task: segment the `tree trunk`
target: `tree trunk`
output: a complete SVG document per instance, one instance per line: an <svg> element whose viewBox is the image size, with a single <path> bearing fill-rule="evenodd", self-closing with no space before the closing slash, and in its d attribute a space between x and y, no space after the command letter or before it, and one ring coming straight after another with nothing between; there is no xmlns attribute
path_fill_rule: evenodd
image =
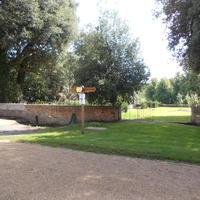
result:
<svg viewBox="0 0 200 200"><path fill-rule="evenodd" d="M22 85L24 82L25 76L25 72L23 66L20 66L19 71L18 69L17 82L20 86L22 89Z"/></svg>
<svg viewBox="0 0 200 200"><path fill-rule="evenodd" d="M10 70L8 65L5 60L1 57L0 58L0 102L3 103L8 103L9 101L9 90Z"/></svg>
<svg viewBox="0 0 200 200"><path fill-rule="evenodd" d="M8 90L9 84L9 71L4 68L5 69L1 69L4 67L0 66L0 102L4 103L8 103L9 101L9 88Z"/></svg>

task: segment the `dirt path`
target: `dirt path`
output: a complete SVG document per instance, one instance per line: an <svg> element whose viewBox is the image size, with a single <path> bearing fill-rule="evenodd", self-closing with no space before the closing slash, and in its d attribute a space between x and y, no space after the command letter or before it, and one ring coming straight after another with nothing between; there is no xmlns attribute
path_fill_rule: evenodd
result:
<svg viewBox="0 0 200 200"><path fill-rule="evenodd" d="M12 135L23 134L35 132L39 130L38 128L25 125L20 123L15 120L7 119L0 119L0 136L3 135Z"/></svg>
<svg viewBox="0 0 200 200"><path fill-rule="evenodd" d="M53 148L44 146L18 143L11 143L3 139L0 143L0 200L200 200L200 166L196 165L183 164L132 158L119 156L105 155L76 151L60 148Z"/></svg>

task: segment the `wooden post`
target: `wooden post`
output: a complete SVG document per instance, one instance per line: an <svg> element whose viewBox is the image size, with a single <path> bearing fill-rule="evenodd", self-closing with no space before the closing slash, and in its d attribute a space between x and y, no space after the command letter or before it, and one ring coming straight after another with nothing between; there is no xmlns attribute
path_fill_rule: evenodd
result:
<svg viewBox="0 0 200 200"><path fill-rule="evenodd" d="M84 106L82 103L81 108L81 134L84 134L84 127L85 115L84 110Z"/></svg>
<svg viewBox="0 0 200 200"><path fill-rule="evenodd" d="M81 104L81 134L84 134L84 127L85 115L84 111L85 113L84 109L85 99L85 93L95 92L96 90L96 88L94 87L86 87L82 86L82 87L71 88L70 91L70 92L77 93L78 93L80 94L79 99L79 101L82 99L84 101L80 102L82 103L78 102ZM84 93L82 95L80 93ZM80 98L81 96L82 96L82 98Z"/></svg>

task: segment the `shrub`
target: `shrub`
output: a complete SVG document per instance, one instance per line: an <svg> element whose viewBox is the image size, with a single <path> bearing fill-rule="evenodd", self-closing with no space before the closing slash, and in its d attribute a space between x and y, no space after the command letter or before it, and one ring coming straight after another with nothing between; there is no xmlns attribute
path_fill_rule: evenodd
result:
<svg viewBox="0 0 200 200"><path fill-rule="evenodd" d="M121 106L121 110L124 112L127 112L128 110L128 103L127 102L123 102Z"/></svg>
<svg viewBox="0 0 200 200"><path fill-rule="evenodd" d="M156 108L160 106L160 102L156 101L153 101L152 104L152 108Z"/></svg>
<svg viewBox="0 0 200 200"><path fill-rule="evenodd" d="M36 100L35 104L50 104L48 102L41 100Z"/></svg>
<svg viewBox="0 0 200 200"><path fill-rule="evenodd" d="M148 103L146 102L142 102L141 105L142 110L143 109L148 108Z"/></svg>
<svg viewBox="0 0 200 200"><path fill-rule="evenodd" d="M195 93L190 92L192 93L188 94L187 93L186 99L189 106L200 104L200 100L197 94Z"/></svg>
<svg viewBox="0 0 200 200"><path fill-rule="evenodd" d="M157 101L146 101L141 103L141 107L142 109L147 108L154 108L159 107L160 103Z"/></svg>

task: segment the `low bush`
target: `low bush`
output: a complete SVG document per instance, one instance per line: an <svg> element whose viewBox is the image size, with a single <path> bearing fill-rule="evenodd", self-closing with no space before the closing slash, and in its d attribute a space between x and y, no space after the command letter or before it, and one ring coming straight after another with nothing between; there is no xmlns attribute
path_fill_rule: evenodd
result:
<svg viewBox="0 0 200 200"><path fill-rule="evenodd" d="M157 101L146 101L141 103L141 107L142 109L149 108L155 108L159 107L160 103Z"/></svg>
<svg viewBox="0 0 200 200"><path fill-rule="evenodd" d="M152 107L155 108L156 108L160 106L160 102L156 101L153 101L152 103Z"/></svg>
<svg viewBox="0 0 200 200"><path fill-rule="evenodd" d="M149 106L148 102L142 102L141 105L141 109L144 109L149 107Z"/></svg>
<svg viewBox="0 0 200 200"><path fill-rule="evenodd" d="M128 103L127 102L123 102L121 106L121 111L123 112L127 112L128 110Z"/></svg>

